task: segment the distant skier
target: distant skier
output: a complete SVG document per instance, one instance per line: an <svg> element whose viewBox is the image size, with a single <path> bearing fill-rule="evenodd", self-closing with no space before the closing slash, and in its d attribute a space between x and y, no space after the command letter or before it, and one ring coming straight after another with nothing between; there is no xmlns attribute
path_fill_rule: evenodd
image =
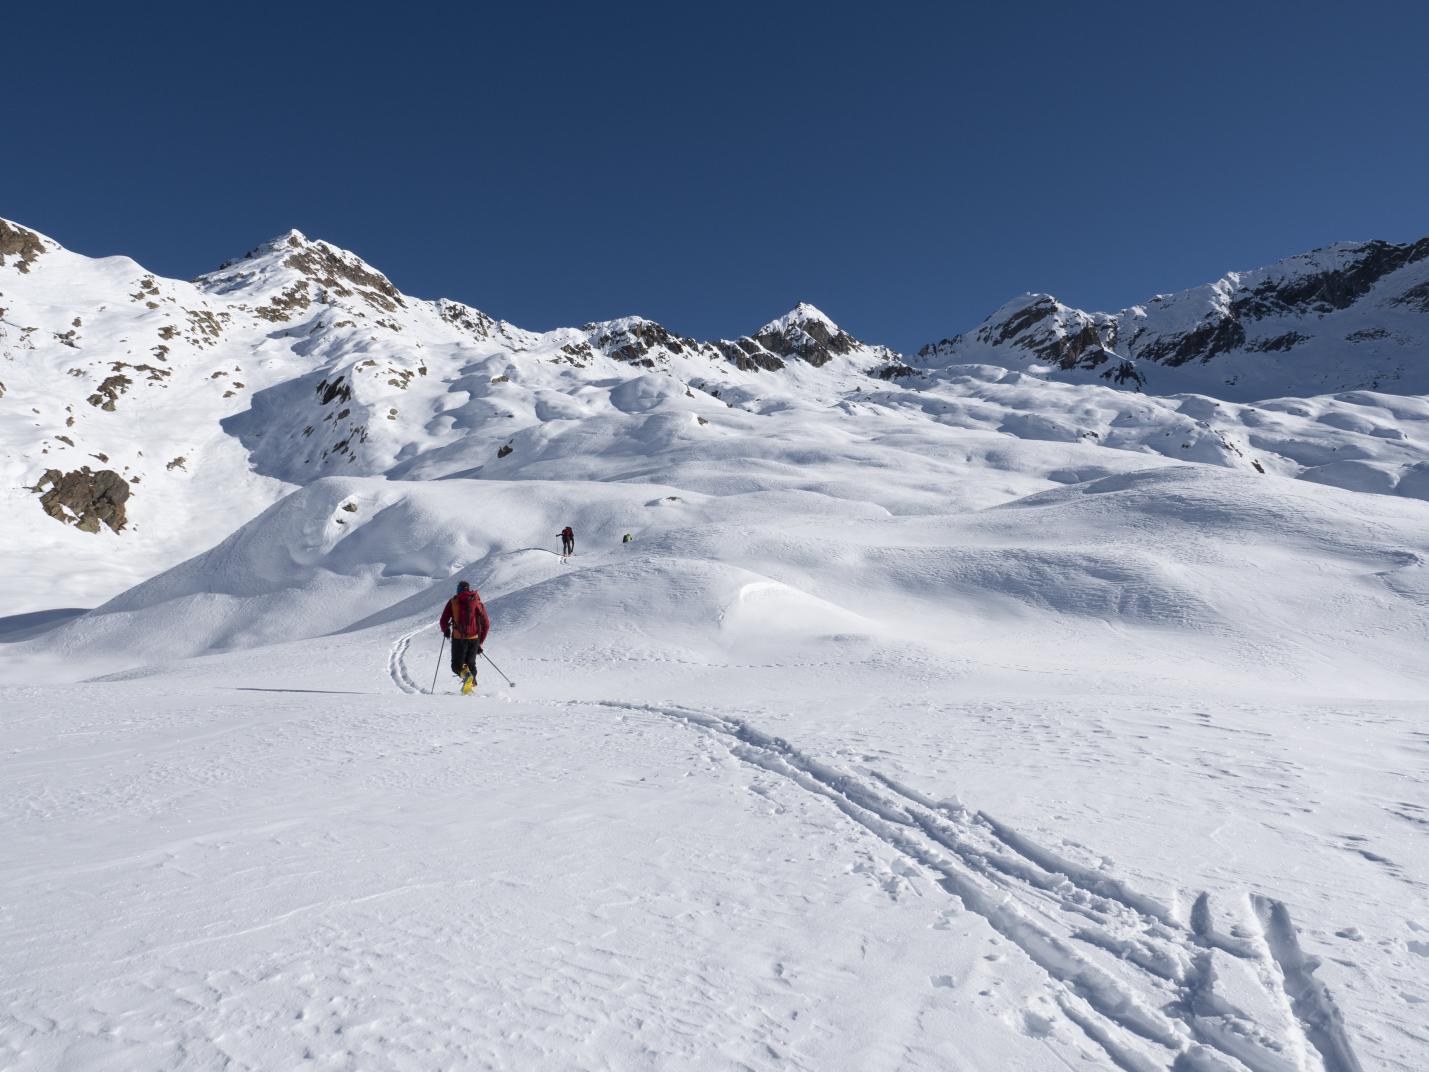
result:
<svg viewBox="0 0 1429 1072"><path fill-rule="evenodd" d="M628 544L633 542L633 536L629 533L625 533L622 539L622 544Z"/></svg>
<svg viewBox="0 0 1429 1072"><path fill-rule="evenodd" d="M567 557L574 553L574 534L573 530L570 526L566 526L559 535L562 541L562 556Z"/></svg>
<svg viewBox="0 0 1429 1072"><path fill-rule="evenodd" d="M454 674L465 681L469 674L474 681L476 672L476 657L481 654L490 626L488 613L477 591L473 590L468 582L464 580L459 582L456 595L446 603L440 619L440 627L444 636L451 639L451 666Z"/></svg>

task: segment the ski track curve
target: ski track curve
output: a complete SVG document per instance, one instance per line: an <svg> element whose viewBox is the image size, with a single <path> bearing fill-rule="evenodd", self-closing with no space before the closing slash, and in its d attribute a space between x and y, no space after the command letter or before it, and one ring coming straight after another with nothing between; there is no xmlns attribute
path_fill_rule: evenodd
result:
<svg viewBox="0 0 1429 1072"><path fill-rule="evenodd" d="M1136 1072L1361 1072L1337 1005L1322 982L1312 976L1317 963L1303 952L1287 907L1281 901L1258 895L1246 898L1243 913L1263 937L1257 942L1225 935L1214 927L1209 893L1199 892L1188 920L1181 920L1172 908L1121 879L1070 860L982 812L934 800L869 767L854 772L821 761L736 717L677 706L607 701L571 701L560 706L598 708L670 718L719 741L734 758L823 799L890 848L929 872L939 886L1017 947L1048 977L1060 1009L1119 1069ZM1216 989L1215 954L1240 964L1259 982L1266 1005L1283 1013L1283 1026L1264 1023Z"/></svg>
<svg viewBox="0 0 1429 1072"><path fill-rule="evenodd" d="M424 625L402 635L392 644L388 659L388 673L398 689L408 694L431 694L432 690L421 686L412 676L406 665L406 656L413 638L432 626Z"/></svg>

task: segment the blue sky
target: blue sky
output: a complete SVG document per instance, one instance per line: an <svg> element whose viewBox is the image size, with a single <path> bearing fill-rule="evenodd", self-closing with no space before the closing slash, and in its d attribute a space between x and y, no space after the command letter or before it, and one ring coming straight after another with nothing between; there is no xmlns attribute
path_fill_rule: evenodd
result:
<svg viewBox="0 0 1429 1072"><path fill-rule="evenodd" d="M858 335L906 350L968 328L1014 293L1043 289L1083 307L1114 308L1341 239L1409 240L1429 233L1429 63L1429 6L1415 3L1068 3L1056 4L649 4L273 5L16 5L6 11L0 211L86 254L127 253L159 273L188 278L292 226L358 252L411 294L454 297L532 329L638 313L700 338L742 334L807 299Z"/></svg>

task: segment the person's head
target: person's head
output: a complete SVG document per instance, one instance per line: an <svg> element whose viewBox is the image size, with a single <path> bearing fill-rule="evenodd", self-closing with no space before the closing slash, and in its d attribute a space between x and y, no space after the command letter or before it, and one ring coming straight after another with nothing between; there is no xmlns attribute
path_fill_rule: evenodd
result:
<svg viewBox="0 0 1429 1072"><path fill-rule="evenodd" d="M460 593L468 592L471 587L468 581L463 580L458 583L457 592Z"/></svg>

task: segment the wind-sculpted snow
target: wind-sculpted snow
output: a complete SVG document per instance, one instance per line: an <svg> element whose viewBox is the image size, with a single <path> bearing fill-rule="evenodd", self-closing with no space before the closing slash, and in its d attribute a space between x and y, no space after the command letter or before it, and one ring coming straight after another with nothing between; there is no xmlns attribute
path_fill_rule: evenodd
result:
<svg viewBox="0 0 1429 1072"><path fill-rule="evenodd" d="M1109 338L1110 321L1045 303L1005 310L990 321L983 344L938 349L932 371L915 369L885 347L858 341L806 302L735 341L699 342L635 316L535 334L454 301L413 299L354 254L291 231L192 283L160 279L126 258L83 258L32 232L7 224L41 255L0 265L0 352L4 357L0 462L16 566L6 588L16 610L99 601L216 543L293 488L332 476L652 482L711 492L812 489L902 512L940 512L950 500L981 507L1067 482L1172 460L1306 479L1358 492L1429 497L1426 406L1421 398L1364 391L1231 404L1204 395L1140 395L1092 373L1066 384L1027 357L1027 332L1044 332L1059 347L1076 338L1080 361ZM1200 306L1242 316L1306 316L1380 318L1391 327L1355 329L1364 346L1422 347L1424 311L1395 290L1429 262L1398 247L1347 247L1147 306L1167 331L1192 331ZM43 507L42 481L84 483L86 468L127 494L122 531L95 524L90 507ZM1294 351L1300 394L1337 387ZM888 481L871 496L866 481L844 479L853 464ZM1181 367L1159 390L1202 386ZM1279 351L1258 351L1244 360L1267 370ZM1412 388L1410 380L1382 378L1381 387Z"/></svg>
<svg viewBox="0 0 1429 1072"><path fill-rule="evenodd" d="M738 434L645 457L620 434L589 428L579 457L552 435L517 479L328 477L295 490L221 543L82 616L15 622L0 689L0 835L4 835L0 1064L11 1068L355 1065L359 1067L895 1069L1078 1067L1149 1072L1335 1072L1423 1066L1424 865L1419 790L1429 775L1422 650L1429 628L1427 504L1225 467L969 429L865 434L857 407L848 425L817 440ZM456 695L435 619L459 576L478 585L494 620L483 664L475 697ZM618 421L665 419L690 399L636 379ZM557 555L555 533L568 522L578 533L574 557ZM457 446L439 464L463 471Z"/></svg>
<svg viewBox="0 0 1429 1072"><path fill-rule="evenodd" d="M895 480L857 500L840 497L857 479L826 459L818 465L829 488L715 492L627 482L327 479L294 493L216 547L34 640L9 646L10 661L38 659L86 675L207 653L341 633L436 614L457 576L477 582L507 636L591 653L614 651L608 623L619 623L627 656L757 662L765 649L800 650L815 660L864 642L943 651L974 642L1048 647L1064 657L1133 667L1173 643L1236 672L1304 683L1327 670L1394 691L1429 627L1428 549L1422 504L1199 466L1159 468L1085 479L978 511L912 510ZM578 533L577 558L552 574L555 533L568 522Z"/></svg>

